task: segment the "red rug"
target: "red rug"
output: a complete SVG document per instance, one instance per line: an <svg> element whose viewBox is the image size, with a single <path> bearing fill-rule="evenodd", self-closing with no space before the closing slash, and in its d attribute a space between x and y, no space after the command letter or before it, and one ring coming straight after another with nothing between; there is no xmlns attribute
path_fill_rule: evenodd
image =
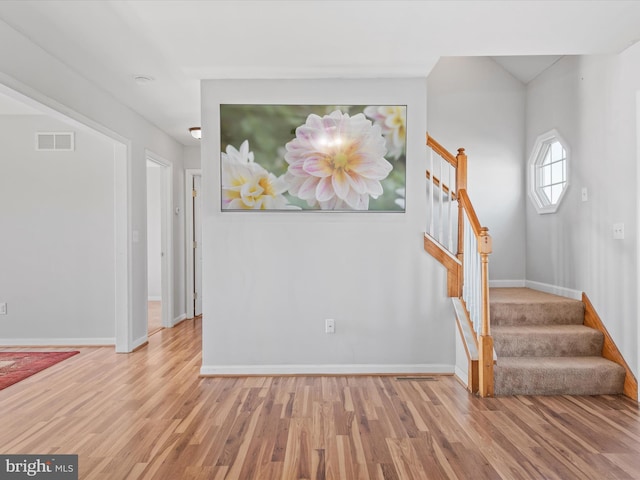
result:
<svg viewBox="0 0 640 480"><path fill-rule="evenodd" d="M79 353L79 351L67 351L65 352L0 352L0 390L1 390L68 358Z"/></svg>

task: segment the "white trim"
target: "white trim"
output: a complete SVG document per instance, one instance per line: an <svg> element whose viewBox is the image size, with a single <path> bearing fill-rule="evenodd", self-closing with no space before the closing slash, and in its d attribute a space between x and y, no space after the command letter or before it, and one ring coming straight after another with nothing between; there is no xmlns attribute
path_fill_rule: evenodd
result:
<svg viewBox="0 0 640 480"><path fill-rule="evenodd" d="M386 374L395 374L399 375L410 374L446 374L450 375L454 373L454 365L436 364L407 364L387 365L365 364L351 364L347 365L202 365L199 375L206 376L231 375L296 375L300 374L319 375Z"/></svg>
<svg viewBox="0 0 640 480"><path fill-rule="evenodd" d="M115 352L129 352L133 350L131 343L133 327L133 305L132 216L132 149L131 140L58 102L12 77L0 72L0 92L31 107L80 130L100 134L113 142L114 152L114 167L115 183L114 187L115 249L115 313L114 317L115 329Z"/></svg>
<svg viewBox="0 0 640 480"><path fill-rule="evenodd" d="M528 195L534 206L538 214L544 214L555 213L559 207L569 187L571 153L569 145L555 128L538 136L535 141L531 154L528 161ZM547 199L543 198L538 185L539 178L537 169L539 157L547 145L558 141L564 149L566 154L565 159L566 183L557 202L553 204L549 203Z"/></svg>
<svg viewBox="0 0 640 480"><path fill-rule="evenodd" d="M522 279L523 280L489 280L489 288L521 288L525 287L526 280Z"/></svg>
<svg viewBox="0 0 640 480"><path fill-rule="evenodd" d="M160 296L149 296L148 299L148 301L162 301L162 297Z"/></svg>
<svg viewBox="0 0 640 480"><path fill-rule="evenodd" d="M469 389L468 380L468 373L457 366L456 366L454 370L454 374L458 379L461 383Z"/></svg>
<svg viewBox="0 0 640 480"><path fill-rule="evenodd" d="M146 160L155 163L161 167L161 249L163 253L161 261L161 300L163 304L162 313L162 325L165 327L172 327L173 299L174 284L173 279L173 211L173 164L169 161L149 150L145 150L145 154ZM145 244L145 253L147 247Z"/></svg>
<svg viewBox="0 0 640 480"><path fill-rule="evenodd" d="M132 153L131 142L125 144L115 143L113 147L114 160L115 192L114 202L115 220L115 298L115 350L119 353L127 353L132 351L133 325L133 263L132 259L133 251L133 220L131 200L132 196Z"/></svg>
<svg viewBox="0 0 640 480"><path fill-rule="evenodd" d="M186 277L186 314L187 318L191 318L195 317L193 291L194 293L194 279L193 244L193 199L192 195L193 185L193 178L196 176L202 176L202 169L185 169L185 229L186 239L185 243Z"/></svg>
<svg viewBox="0 0 640 480"><path fill-rule="evenodd" d="M108 337L104 338L28 338L0 339L0 347L8 347L47 346L107 346L114 347L116 340L114 337Z"/></svg>
<svg viewBox="0 0 640 480"><path fill-rule="evenodd" d="M132 341L131 351L132 351L148 343L148 335L146 334Z"/></svg>
<svg viewBox="0 0 640 480"><path fill-rule="evenodd" d="M188 318L186 313L184 313L174 318L172 322L172 327L173 327L180 323Z"/></svg>
<svg viewBox="0 0 640 480"><path fill-rule="evenodd" d="M640 91L636 91L636 126L635 130L636 144L636 164L640 158ZM636 316L635 323L638 324L638 315L640 315L640 256L636 254L636 287L637 291L636 296ZM640 196L636 195L636 239L637 237L636 252L640 250ZM637 335L635 347L637 353L640 349L640 328L637 328ZM635 374L637 378L640 372L640 353L637 356L637 364ZM636 189L640 182L640 169L636 169ZM633 318L629 320L633 322ZM640 392L639 397L637 400L640 399Z"/></svg>
<svg viewBox="0 0 640 480"><path fill-rule="evenodd" d="M433 236L426 232L424 234L424 238L429 240L433 243L444 253L454 261L459 264L463 263L443 245Z"/></svg>
<svg viewBox="0 0 640 480"><path fill-rule="evenodd" d="M548 293L566 297L578 300L582 300L582 293L583 292L563 287L527 280L525 283L525 287Z"/></svg>

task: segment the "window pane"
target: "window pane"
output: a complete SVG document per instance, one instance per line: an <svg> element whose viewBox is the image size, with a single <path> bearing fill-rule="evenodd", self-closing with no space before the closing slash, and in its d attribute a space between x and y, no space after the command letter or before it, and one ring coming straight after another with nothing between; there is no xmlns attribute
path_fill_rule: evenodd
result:
<svg viewBox="0 0 640 480"><path fill-rule="evenodd" d="M556 141L551 144L551 154L552 160L550 161L557 161L562 159L565 158L563 146L558 142Z"/></svg>
<svg viewBox="0 0 640 480"><path fill-rule="evenodd" d="M541 156L543 156L543 160L541 163L542 165L546 165L550 163L551 161L551 151L549 147L550 146L545 146L545 150L543 152Z"/></svg>
<svg viewBox="0 0 640 480"><path fill-rule="evenodd" d="M546 198L545 197L546 202L544 203L551 203L552 193L552 187L545 187L541 189L543 193Z"/></svg>
<svg viewBox="0 0 640 480"><path fill-rule="evenodd" d="M564 183L559 185L555 185L551 187L551 203L555 205L558 201L564 187Z"/></svg>
<svg viewBox="0 0 640 480"><path fill-rule="evenodd" d="M545 186L551 185L552 181L552 166L550 165L546 165L541 168L540 186L544 187Z"/></svg>
<svg viewBox="0 0 640 480"><path fill-rule="evenodd" d="M565 181L564 174L564 169L563 167L565 163L564 161L560 162L556 162L551 164L551 183L557 183Z"/></svg>

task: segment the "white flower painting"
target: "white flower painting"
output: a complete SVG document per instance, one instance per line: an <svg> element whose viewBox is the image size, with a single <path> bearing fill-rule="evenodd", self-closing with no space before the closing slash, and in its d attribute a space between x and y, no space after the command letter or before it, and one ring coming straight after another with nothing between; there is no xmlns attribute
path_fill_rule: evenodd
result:
<svg viewBox="0 0 640 480"><path fill-rule="evenodd" d="M406 106L385 106L375 105L353 106L249 105L220 105L221 131L221 204L223 210L243 211L248 210L393 211L405 211L405 202L398 202L398 190L404 191L406 180Z"/></svg>

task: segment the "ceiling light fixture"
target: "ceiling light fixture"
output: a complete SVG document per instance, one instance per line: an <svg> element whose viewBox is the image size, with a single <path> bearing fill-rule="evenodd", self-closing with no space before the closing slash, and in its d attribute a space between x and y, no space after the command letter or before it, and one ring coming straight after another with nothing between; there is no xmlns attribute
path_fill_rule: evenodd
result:
<svg viewBox="0 0 640 480"><path fill-rule="evenodd" d="M192 127L188 129L193 138L200 140L201 138L201 127Z"/></svg>
<svg viewBox="0 0 640 480"><path fill-rule="evenodd" d="M139 85L145 85L150 83L154 81L154 78L150 76L144 75L134 75L134 81Z"/></svg>

